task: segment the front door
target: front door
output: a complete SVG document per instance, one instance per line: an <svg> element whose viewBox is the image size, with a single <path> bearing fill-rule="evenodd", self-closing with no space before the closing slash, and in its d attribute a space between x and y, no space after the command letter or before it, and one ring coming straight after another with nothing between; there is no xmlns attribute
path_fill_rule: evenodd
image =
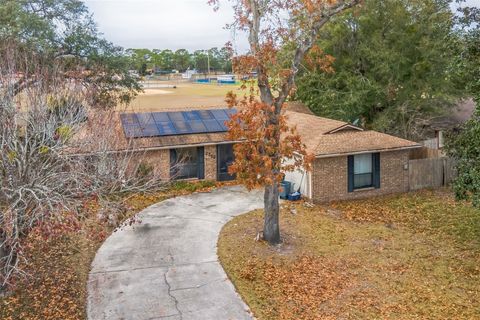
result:
<svg viewBox="0 0 480 320"><path fill-rule="evenodd" d="M234 162L233 144L224 144L220 145L217 145L217 181L229 181L235 179L235 175L230 175L228 172L228 167Z"/></svg>

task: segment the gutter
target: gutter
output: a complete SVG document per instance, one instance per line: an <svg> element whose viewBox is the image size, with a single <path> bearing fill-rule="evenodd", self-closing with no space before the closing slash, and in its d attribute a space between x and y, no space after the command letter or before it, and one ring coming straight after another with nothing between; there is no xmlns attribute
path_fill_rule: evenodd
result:
<svg viewBox="0 0 480 320"><path fill-rule="evenodd" d="M84 153L76 153L72 155L79 156L91 156L102 153L103 154L108 154L131 153L135 153L151 151L155 151L175 149L194 147L203 146L212 146L228 144L237 143L243 142L240 140L235 141L227 141L215 142L201 143L181 145L175 145L159 147L150 147L131 149L113 150L101 152L103 151Z"/></svg>
<svg viewBox="0 0 480 320"><path fill-rule="evenodd" d="M339 157L337 156L353 155L364 154L382 152L395 151L408 150L415 149L423 147L422 145L418 144L417 145L406 147L387 148L381 149L368 150L364 150L356 152L347 152L331 154L316 155L315 158L317 159L324 158Z"/></svg>

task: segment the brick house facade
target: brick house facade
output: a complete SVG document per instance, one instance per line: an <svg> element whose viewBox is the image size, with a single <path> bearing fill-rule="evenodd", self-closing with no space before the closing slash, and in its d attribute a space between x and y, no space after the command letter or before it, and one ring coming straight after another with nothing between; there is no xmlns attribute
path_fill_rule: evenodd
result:
<svg viewBox="0 0 480 320"><path fill-rule="evenodd" d="M155 150L143 151L138 153L135 157L133 164L137 165L140 163L146 164L153 169L153 174L163 180L167 181L172 178L170 169L172 165L170 153L172 149L183 149L179 146L171 149L170 148ZM215 181L217 180L217 145L208 145L206 146L193 147L189 146L188 148L197 148L201 147L203 150L204 161L203 162L203 169L204 175L203 179ZM194 177L189 179L198 179Z"/></svg>
<svg viewBox="0 0 480 320"><path fill-rule="evenodd" d="M354 190L349 190L348 181L348 156L318 158L313 162L311 175L312 179L312 186L311 199L317 202L327 202L335 200L343 200L356 199L376 196L393 193L408 192L409 188L408 162L409 158L409 150L399 150L401 151L380 152L380 181L378 189L373 186Z"/></svg>
<svg viewBox="0 0 480 320"><path fill-rule="evenodd" d="M410 150L420 147L417 143L374 131L368 131L341 121L332 120L297 111L286 111L287 120L290 126L295 126L308 152L315 157L311 172L298 171L293 173L287 173L286 179L294 183L294 191L299 189L303 195L317 202L323 202L361 198L409 191L408 163ZM140 119L147 119L144 125L147 130L160 124L154 119L166 117L166 114L143 113L126 116L130 122L118 120L115 136L120 137L119 149L138 152L136 162L149 164L153 169L156 176L163 180L178 179L200 179L224 181L233 178L228 173L228 166L233 162L233 142L228 140L226 131L174 133L128 137L128 133L144 130ZM183 114L184 118L181 125L193 128L199 124L199 120L188 120L202 114L218 114L219 110L173 112L167 116L173 119ZM132 118L137 122L137 131L128 131ZM188 159L176 168L175 165L181 157ZM212 120L206 119L205 124ZM163 129L168 124L163 123Z"/></svg>

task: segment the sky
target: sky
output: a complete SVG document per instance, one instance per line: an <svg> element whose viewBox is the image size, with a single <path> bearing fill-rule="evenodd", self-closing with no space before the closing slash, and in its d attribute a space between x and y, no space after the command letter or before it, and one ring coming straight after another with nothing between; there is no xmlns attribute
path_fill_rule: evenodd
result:
<svg viewBox="0 0 480 320"><path fill-rule="evenodd" d="M233 21L233 11L228 4L224 2L219 11L215 12L211 6L207 5L207 0L83 0L92 12L100 30L109 41L126 48L170 49L175 50L183 48L192 51L199 49L208 49L214 47L221 47L230 40L238 53L246 52L248 48L246 34L238 34L234 37L231 31L225 29L226 24ZM480 0L467 0L466 4L480 6Z"/></svg>
<svg viewBox="0 0 480 320"><path fill-rule="evenodd" d="M248 47L245 34L233 36L231 31L225 29L226 24L233 21L233 12L230 6L224 4L217 13L207 4L207 0L83 0L93 14L100 30L109 41L126 48L170 49L174 50L183 48L192 51L199 49L208 49L214 47L222 47L230 40L239 52L244 52Z"/></svg>

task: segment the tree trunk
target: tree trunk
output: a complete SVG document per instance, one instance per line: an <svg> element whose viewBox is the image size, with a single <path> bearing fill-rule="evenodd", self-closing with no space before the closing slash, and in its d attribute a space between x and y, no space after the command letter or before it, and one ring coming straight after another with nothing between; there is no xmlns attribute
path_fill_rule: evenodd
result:
<svg viewBox="0 0 480 320"><path fill-rule="evenodd" d="M279 216L279 194L278 183L276 182L272 185L265 186L264 201L264 228L263 235L265 240L272 244L276 244L280 243Z"/></svg>
<svg viewBox="0 0 480 320"><path fill-rule="evenodd" d="M3 261L6 256L7 256L7 252L4 247L5 246L0 246L0 275L3 275L4 269L4 263ZM5 293L6 289L0 281L0 297ZM0 244L3 243L4 239L0 236ZM0 278L1 280L1 276Z"/></svg>

